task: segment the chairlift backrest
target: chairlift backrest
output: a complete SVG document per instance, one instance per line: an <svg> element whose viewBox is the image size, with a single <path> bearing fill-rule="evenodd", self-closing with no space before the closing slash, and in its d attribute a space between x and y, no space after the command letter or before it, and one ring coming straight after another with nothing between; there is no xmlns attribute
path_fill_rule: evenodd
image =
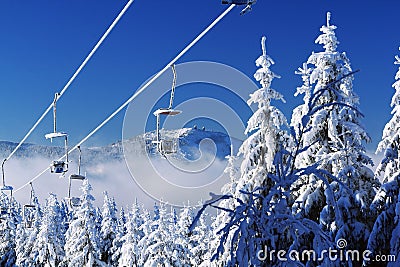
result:
<svg viewBox="0 0 400 267"><path fill-rule="evenodd" d="M161 150L165 153L167 154L176 153L176 142L173 140L167 140L163 139L165 140L161 140Z"/></svg>

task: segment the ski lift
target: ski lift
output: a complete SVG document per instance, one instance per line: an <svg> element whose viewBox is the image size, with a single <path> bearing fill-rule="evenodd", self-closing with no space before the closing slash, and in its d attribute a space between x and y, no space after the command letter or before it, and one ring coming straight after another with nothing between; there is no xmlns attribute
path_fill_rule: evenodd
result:
<svg viewBox="0 0 400 267"><path fill-rule="evenodd" d="M257 0L222 0L222 4L229 4L242 5L246 5L246 7L242 10L240 14L243 15L252 10L252 5L256 3Z"/></svg>
<svg viewBox="0 0 400 267"><path fill-rule="evenodd" d="M2 192L9 196L10 202L12 198L13 188L12 186L8 185L5 184L5 180L4 163L5 163L7 159L4 159L2 163L2 183L3 183L1 188L0 189Z"/></svg>
<svg viewBox="0 0 400 267"><path fill-rule="evenodd" d="M7 204L7 206L3 205L0 208L0 221L7 218L5 217L8 217L9 213L9 207L10 203L12 200L13 187L5 184L5 178L4 165L7 159L4 159L2 163L2 186L0 189L0 191L4 194L9 197L9 201Z"/></svg>
<svg viewBox="0 0 400 267"><path fill-rule="evenodd" d="M81 158L82 152L80 146L78 146L79 153L78 168L78 174L74 174L70 175L69 180L69 184L68 195L67 199L69 203L72 208L80 207L81 205L81 201L80 197L77 197L71 196L71 189L72 181L82 181L86 179L86 177L85 176L80 174Z"/></svg>
<svg viewBox="0 0 400 267"><path fill-rule="evenodd" d="M52 143L54 137L55 138L64 138L64 145L66 157L66 161L60 160L55 160L51 163L50 168L51 173L59 173L63 174L68 171L68 137L67 133L63 132L57 132L56 125L56 105L59 95L60 94L56 93L55 96L53 103L53 121L54 125L53 132L45 135L45 138L51 140Z"/></svg>
<svg viewBox="0 0 400 267"><path fill-rule="evenodd" d="M157 151L162 155L170 154L178 152L177 151L177 141L173 139L171 140L166 139L161 137L160 124L160 117L161 115L168 116L173 116L177 115L181 113L181 111L172 109L173 105L174 95L176 84L176 73L175 66L173 65L171 66L173 73L173 80L170 98L169 108L161 108L157 110L153 113L156 117L156 140L151 143L156 144L157 148Z"/></svg>
<svg viewBox="0 0 400 267"><path fill-rule="evenodd" d="M36 206L32 203L34 203L34 196L35 196L33 187L32 182L30 182L31 190L30 195L30 199L29 204L25 204L23 207L23 216L24 224L26 228L32 228L33 223L33 219L32 212L35 208Z"/></svg>

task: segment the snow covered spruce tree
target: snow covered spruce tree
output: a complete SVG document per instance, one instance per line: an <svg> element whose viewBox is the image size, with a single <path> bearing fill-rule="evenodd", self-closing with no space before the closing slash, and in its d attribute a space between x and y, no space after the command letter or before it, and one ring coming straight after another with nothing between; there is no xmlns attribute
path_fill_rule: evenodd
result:
<svg viewBox="0 0 400 267"><path fill-rule="evenodd" d="M17 225L21 221L19 204L15 200L14 198L10 199L9 196L2 192L0 194L0 203L2 211L0 222L0 266L14 266L16 261L16 243Z"/></svg>
<svg viewBox="0 0 400 267"><path fill-rule="evenodd" d="M115 264L113 265L117 265L122 254L122 246L124 243L123 237L125 236L127 232L126 225L127 221L125 211L123 207L121 207L120 210L119 216L117 222L117 231L114 241L113 239L113 243L111 251L111 261Z"/></svg>
<svg viewBox="0 0 400 267"><path fill-rule="evenodd" d="M295 129L300 129L299 125L309 111L310 103L318 109L309 117L311 126L303 135L302 142L307 149L300 154L296 161L296 168L303 168L318 163L318 168L326 171L338 178L338 181L329 180L329 189L334 191L337 207L335 208L326 203L327 186L314 175L305 176L292 186L294 200L293 213L320 223L324 230L328 232L333 241L343 238L347 240L349 249L358 249L362 251L365 247L371 226L369 207L375 194L374 190L379 185L368 165L372 165L372 160L366 155L365 142L369 142L370 138L364 129L360 121L362 116L358 109L359 99L353 91L352 81L353 77L350 62L345 53L337 51L338 41L335 34L336 26L330 24L330 14L328 11L326 24L320 28L322 34L316 39L316 43L323 45L324 51L312 54L297 74L302 74L303 85L297 89L297 94L304 94L304 104L296 108L293 113L291 124ZM340 214L341 222L335 221L334 213ZM319 96L311 99L311 94ZM300 132L296 132L299 139ZM315 103L309 102L315 99Z"/></svg>
<svg viewBox="0 0 400 267"><path fill-rule="evenodd" d="M368 250L373 251L373 256L378 255L396 255L397 262L388 264L388 266L398 266L400 262L400 197L400 126L400 66L395 76L396 81L393 85L395 92L391 101L392 113L392 117L385 127L383 131L382 139L378 145L377 152L384 152L384 156L376 171L377 176L383 175L383 184L379 190L371 206L373 213L378 215L368 242ZM400 65L400 57L396 56L395 64ZM365 265L375 264L366 262Z"/></svg>
<svg viewBox="0 0 400 267"><path fill-rule="evenodd" d="M82 192L81 199L81 206L75 211L74 218L71 222L66 234L65 256L61 266L67 266L71 267L76 266L103 266L106 264L100 261L101 253L101 249L100 234L96 225L96 210L93 204L94 198L91 193L92 187L86 178L81 188Z"/></svg>
<svg viewBox="0 0 400 267"><path fill-rule="evenodd" d="M117 249L113 247L113 242L116 238L119 229L118 226L117 211L116 204L113 198L109 197L107 192L104 192L104 199L102 215L101 230L102 250L102 254L101 259L108 264L111 265L115 264L112 259L113 252Z"/></svg>
<svg viewBox="0 0 400 267"><path fill-rule="evenodd" d="M198 255L198 258L193 254L195 246L199 244L194 242L194 235L190 232L189 228L193 221L193 216L191 207L184 207L181 211L178 218L176 222L170 221L171 238L173 243L173 249L172 253L174 258L176 259L173 266L196 266L200 265L196 262L195 258L200 259L201 254ZM202 240L202 242L206 242L206 240Z"/></svg>
<svg viewBox="0 0 400 267"><path fill-rule="evenodd" d="M23 225L25 233L25 240L19 240L19 244L23 247L18 248L18 252L16 260L16 264L19 266L33 266L36 264L36 260L38 256L38 252L36 249L37 241L39 232L42 222L43 214L39 203L37 198L33 193L33 201L34 207L32 212L25 215Z"/></svg>
<svg viewBox="0 0 400 267"><path fill-rule="evenodd" d="M190 241L192 242L191 251L192 266L210 266L211 252L211 241L213 237L213 233L212 229L206 221L209 217L208 214L203 214L199 219L198 223L191 233L186 229L187 233L190 237ZM193 218L191 218L191 223L193 222ZM214 221L212 217L210 221Z"/></svg>
<svg viewBox="0 0 400 267"><path fill-rule="evenodd" d="M55 267L60 264L64 256L65 235L66 229L64 223L65 219L61 211L61 207L56 197L57 196L51 193L46 201L46 205L44 209L42 222L40 226L32 253L35 257L35 264L38 266L48 266Z"/></svg>
<svg viewBox="0 0 400 267"><path fill-rule="evenodd" d="M223 188L223 193L229 197L221 202L219 206L222 210L217 217L218 226L214 224L217 242L213 242L213 251L214 255L211 260L215 266L225 265L236 266L261 265L256 256L258 251L268 244L273 249L278 249L278 243L284 245L274 232L278 228L272 227L266 233L264 227L268 220L274 220L273 215L269 218L263 215L270 207L275 210L279 205L279 212L290 213L290 208L283 208L285 201L280 192L272 190L277 181L271 179L268 175L277 171L274 162L276 154L288 141L288 135L284 129L287 125L285 116L275 107L271 105L271 100L283 100L283 96L271 87L272 80L278 76L269 69L275 63L266 53L265 42L266 38L264 36L261 41L263 54L255 61L258 68L254 76L256 80L260 82L261 88L251 94L247 104L258 104L258 109L249 120L245 133L250 135L243 143L239 150L238 156L230 158L227 170L231 176L231 182ZM272 206L264 202L264 197L270 197L270 203L275 202ZM236 163L240 163L240 169L235 168Z"/></svg>
<svg viewBox="0 0 400 267"><path fill-rule="evenodd" d="M186 257L184 248L175 241L179 241L177 236L176 225L174 222L174 217L172 211L168 217L166 206L165 204L161 203L159 208L156 204L155 207L155 215L154 220L151 226L152 231L147 235L145 235L139 243L142 250L141 254L142 258L139 266L190 266Z"/></svg>
<svg viewBox="0 0 400 267"><path fill-rule="evenodd" d="M142 227L144 223L143 215L141 214L141 210L139 205L135 199L135 203L133 205L126 224L126 233L122 239L123 244L121 250L121 256L119 260L119 266L125 266L129 267L138 266L139 264L140 255L141 251L139 245L139 241L143 238L144 234Z"/></svg>

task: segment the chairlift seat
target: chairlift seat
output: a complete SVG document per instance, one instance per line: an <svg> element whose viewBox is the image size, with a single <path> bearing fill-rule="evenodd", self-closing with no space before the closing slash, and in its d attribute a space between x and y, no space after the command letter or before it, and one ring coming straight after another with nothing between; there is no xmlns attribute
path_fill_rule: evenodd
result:
<svg viewBox="0 0 400 267"><path fill-rule="evenodd" d="M31 204L26 204L25 203L24 208L35 208L35 205Z"/></svg>
<svg viewBox="0 0 400 267"><path fill-rule="evenodd" d="M1 187L0 190L3 191L12 191L13 189L13 187L8 185L5 185Z"/></svg>
<svg viewBox="0 0 400 267"><path fill-rule="evenodd" d="M50 167L51 169L51 173L63 173L67 171L67 164L63 161L53 161Z"/></svg>
<svg viewBox="0 0 400 267"><path fill-rule="evenodd" d="M65 137L69 134L62 132L52 132L54 133L49 133L45 135L45 138L48 139L56 138L61 137Z"/></svg>
<svg viewBox="0 0 400 267"><path fill-rule="evenodd" d="M157 110L153 113L155 116L162 115L172 116L177 115L183 112L179 110L169 109L161 108Z"/></svg>
<svg viewBox="0 0 400 267"><path fill-rule="evenodd" d="M85 176L77 174L72 174L71 176L70 174L70 179L73 180L85 180Z"/></svg>

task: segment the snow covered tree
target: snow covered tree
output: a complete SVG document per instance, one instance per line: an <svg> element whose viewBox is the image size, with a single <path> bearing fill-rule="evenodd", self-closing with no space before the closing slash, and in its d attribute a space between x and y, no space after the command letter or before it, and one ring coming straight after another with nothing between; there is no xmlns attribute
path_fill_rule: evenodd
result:
<svg viewBox="0 0 400 267"><path fill-rule="evenodd" d="M168 240L169 233L168 224L169 224L167 216L166 208L165 204L161 203L159 207L156 203L154 206L154 214L153 221L151 225L152 231L146 236L141 240L145 241L142 246L142 261L139 265L146 266L155 266L170 263L170 255L166 255L166 248Z"/></svg>
<svg viewBox="0 0 400 267"><path fill-rule="evenodd" d="M304 94L304 104L296 108L293 113L291 125L296 129L300 129L299 125L304 119L304 114L308 113L312 94L318 96L312 105L318 109L309 118L311 127L302 135L303 147L307 147L299 156L296 161L296 168L303 168L318 163L318 168L326 171L338 178L338 181L329 180L329 188L334 191L336 200L338 204L336 208L327 205L326 198L326 185L314 175L305 176L292 186L294 202L293 207L294 213L317 222L329 233L333 241L342 238L346 239L349 247L363 251L370 229L369 207L375 194L375 190L379 184L368 165L372 165L372 160L366 155L365 142L369 142L370 138L366 132L360 121L362 116L358 109L359 99L353 90L350 61L345 54L337 51L338 42L335 32L336 27L330 23L330 14L328 11L326 24L320 28L322 34L316 39L316 43L323 45L324 51L312 54L298 73L302 75L303 85L297 89L297 94ZM343 220L341 224L334 220L333 213L338 213ZM301 133L297 132L297 140Z"/></svg>
<svg viewBox="0 0 400 267"><path fill-rule="evenodd" d="M138 263L139 261L139 266L143 266L145 262L146 258L146 250L147 250L150 243L150 239L148 238L155 228L156 222L155 224L154 218L151 218L151 214L148 210L144 209L143 212L142 216L143 222L139 228L139 229L143 234L142 238L139 241L137 246L139 251L138 256L139 256ZM157 212L159 215L158 205L154 207L157 208Z"/></svg>
<svg viewBox="0 0 400 267"><path fill-rule="evenodd" d="M16 261L16 242L17 226L20 221L20 211L18 203L12 197L12 199L7 195L1 191L0 196L0 203L1 207L0 222L0 266L4 266L9 267L14 266Z"/></svg>
<svg viewBox="0 0 400 267"><path fill-rule="evenodd" d="M118 220L118 226L122 235L125 235L127 230L126 226L127 220L125 212L125 210L122 206L120 209Z"/></svg>
<svg viewBox="0 0 400 267"><path fill-rule="evenodd" d="M101 226L103 218L102 214L102 210L98 207L96 207L95 210L95 215L96 213L95 218L96 218L95 221L96 231L101 232Z"/></svg>
<svg viewBox="0 0 400 267"><path fill-rule="evenodd" d="M102 260L108 264L113 265L112 256L114 251L113 248L113 243L118 233L118 226L117 211L116 204L113 198L109 197L107 192L104 192L104 199L102 215L103 219L102 220L101 227L102 249Z"/></svg>
<svg viewBox="0 0 400 267"><path fill-rule="evenodd" d="M61 207L55 195L51 193L47 200L42 221L32 251L32 255L37 255L35 259L35 264L42 266L50 266L55 267L59 265L64 257L65 233L64 221L65 219L61 211Z"/></svg>
<svg viewBox="0 0 400 267"><path fill-rule="evenodd" d="M101 243L99 238L100 234L96 226L96 210L93 204L94 198L91 193L92 187L86 178L81 188L82 192L81 199L81 206L76 211L74 218L70 223L70 226L66 234L65 257L61 265L70 267L77 266L102 266L105 264L100 261L101 251Z"/></svg>
<svg viewBox="0 0 400 267"><path fill-rule="evenodd" d="M344 233L344 228L349 225L354 227L352 234L359 236L358 230L363 230L358 221L353 221L343 209L352 203L343 197L355 194L355 200L360 201L361 196L354 187L349 187L344 178L342 171L335 173L324 165L322 160L311 161L303 166L305 156L319 140L319 137L311 143L309 138L313 128L324 124L315 122L315 116L325 108L329 107L333 109L346 107L350 110L342 110L341 116L345 117L349 114L359 114L347 98L339 97L330 103L322 104L326 97L325 93L330 91L340 96L337 85L354 73L349 72L343 76L339 76L322 86L317 90L304 91L307 97L305 105L297 110L301 116L297 122L292 124L289 138L284 133L272 160L272 165L269 171L265 171L266 167L262 167L264 182L250 192L246 187L240 188L238 183L231 182L228 187L232 192L219 196L215 196L210 200L206 202L193 222L198 222L199 216L207 206L215 206L218 199L224 199L218 207L223 211L223 216L227 219L218 230L219 245L213 258L219 260L213 265L242 266L254 265L277 266L285 266L298 265L300 260L283 262L275 258L270 258L266 254L264 259L256 257L257 253L266 246L268 250L303 251L312 247L317 255L333 246L337 237ZM323 225L319 220L319 213L315 215L315 220L308 218L299 203L294 203L292 194L293 185L303 186L310 176L320 185L324 197L323 201L321 218L326 219L323 215L327 215L338 227L337 236L329 227L322 229ZM308 266L335 266L337 263L317 262L310 257L302 262ZM253 175L257 172L250 168L241 168L239 180L245 175ZM362 174L363 157L360 157L361 163L356 161L354 168ZM307 81L311 73L307 68L302 68L303 80ZM349 120L345 122L347 129L356 129L355 122ZM226 208L223 204L233 200L237 202L232 208ZM228 171L236 176L236 168L231 164ZM247 142L248 149L257 146L257 142ZM247 161L256 166L263 160ZM304 204L308 205L315 197L307 199ZM311 82L305 85L303 89L311 88ZM237 192L242 193L245 197L236 197ZM315 191L315 187L311 187L310 194ZM346 131L342 136L351 135ZM335 45L326 45L330 49ZM195 223L190 227L193 231ZM349 240L353 246L354 240ZM292 208L292 204L298 204ZM363 150L357 152L362 154Z"/></svg>
<svg viewBox="0 0 400 267"><path fill-rule="evenodd" d="M261 88L251 94L247 104L257 104L258 108L249 120L245 133L250 135L243 143L236 158L230 157L227 171L231 173L231 183L223 188L223 193L232 197L221 202L220 207L223 211L217 216L218 226L216 233L218 241L218 247L213 249L216 253L212 259L218 259L216 265L235 265L244 266L261 264L255 256L258 250L262 248L264 241L259 238L263 235L259 226L265 222L259 221L263 207L262 199L253 195L267 196L276 182L267 176L276 172L274 161L277 152L287 143L289 139L285 129L287 125L286 119L279 109L271 105L271 100L279 100L284 101L281 94L270 87L274 78L279 77L269 69L275 62L266 54L265 37L263 37L261 42L263 54L256 60L256 66L259 67L254 76L256 80L260 82ZM240 170L236 168L237 161L240 161ZM241 213L240 218L236 217L238 209Z"/></svg>
<svg viewBox="0 0 400 267"><path fill-rule="evenodd" d="M38 252L35 248L38 236L42 221L43 214L39 203L37 197L33 194L33 203L34 207L31 213L32 217L24 218L24 220L29 220L29 224L25 221L24 223L26 238L23 243L23 248L19 248L19 253L17 254L16 263L19 266L31 266L35 265L36 260L38 256ZM29 216L28 214L25 216Z"/></svg>
<svg viewBox="0 0 400 267"><path fill-rule="evenodd" d="M195 246L192 233L190 232L189 228L193 220L192 211L189 206L183 208L180 213L178 219L175 208L171 211L170 226L169 225L170 233L170 240L173 245L169 248L171 251L173 259L174 258L172 266L196 266L195 262L191 261L196 257L192 254L192 250L194 246ZM202 240L203 243L207 240Z"/></svg>
<svg viewBox="0 0 400 267"><path fill-rule="evenodd" d="M23 257L25 249L25 247L24 246L28 238L28 234L25 228L24 224L20 223L18 225L17 224L15 241L16 245L15 249L16 257L16 265L19 266L27 266L27 263L26 265L21 262L24 257Z"/></svg>
<svg viewBox="0 0 400 267"><path fill-rule="evenodd" d="M160 203L160 207L155 204L155 216L156 220L154 220L151 226L152 231L146 236L146 234L139 243L142 249L140 266L190 266L184 263L183 254L183 250L181 246L175 242L177 238L177 233L174 226L172 213L168 217L166 206L164 203Z"/></svg>
<svg viewBox="0 0 400 267"><path fill-rule="evenodd" d="M382 139L378 145L377 152L385 152L384 158L377 168L376 173L384 175L383 180L384 183L394 180L398 176L400 168L400 162L399 155L398 151L400 150L400 108L400 66L395 76L396 81L393 85L395 92L393 96L391 101L392 113L392 117L389 122L385 126L383 132ZM400 65L400 57L396 56L395 64Z"/></svg>
<svg viewBox="0 0 400 267"><path fill-rule="evenodd" d="M276 153L282 144L286 141L287 135L284 129L287 125L286 119L282 112L271 104L271 100L279 100L285 102L282 95L270 87L273 79L279 76L272 72L269 68L276 63L266 53L265 41L266 39L264 36L261 41L263 54L256 60L256 66L259 68L254 75L255 79L259 82L262 87L250 95L250 99L247 101L248 105L257 104L258 108L248 121L245 134L251 134L243 143L240 148L238 156L243 158L240 169L240 178L237 182L234 195L244 200L248 197L241 193L240 190L251 192L255 189L261 186L266 186L268 191L268 186L269 180L265 179L267 172L274 172L274 166L273 162Z"/></svg>
<svg viewBox="0 0 400 267"><path fill-rule="evenodd" d="M121 250L121 256L119 260L119 266L125 266L129 267L138 266L141 251L139 245L139 241L143 238L144 234L142 227L144 220L141 213L140 207L136 200L133 205L127 222L126 223L126 234L122 237L123 244Z"/></svg>
<svg viewBox="0 0 400 267"><path fill-rule="evenodd" d="M378 216L376 220L371 234L369 238L368 249L373 252L373 255L395 255L399 262L393 263L396 267L400 262L400 226L399 222L400 218L400 156L399 158L400 147L400 66L395 77L396 82L392 85L395 91L391 101L392 113L392 117L385 127L383 131L382 139L378 145L377 152L384 152L384 156L376 171L377 176L383 175L383 184L379 190L371 206L372 212ZM396 56L395 64L400 65L400 57Z"/></svg>
<svg viewBox="0 0 400 267"><path fill-rule="evenodd" d="M213 232L211 228L206 221L208 214L203 214L199 219L198 223L191 233L188 229L193 222L193 218L192 211L190 210L190 224L188 225L184 224L183 226L184 232L186 236L190 236L190 241L191 245L190 248L191 252L192 266L210 266L211 253L210 249L212 236Z"/></svg>
<svg viewBox="0 0 400 267"><path fill-rule="evenodd" d="M113 262L115 266L119 261L120 258L122 254L122 247L124 243L123 237L125 236L127 231L126 226L126 217L125 212L123 207L121 207L120 210L119 216L117 222L117 232L114 240L113 241L111 251L111 262Z"/></svg>

